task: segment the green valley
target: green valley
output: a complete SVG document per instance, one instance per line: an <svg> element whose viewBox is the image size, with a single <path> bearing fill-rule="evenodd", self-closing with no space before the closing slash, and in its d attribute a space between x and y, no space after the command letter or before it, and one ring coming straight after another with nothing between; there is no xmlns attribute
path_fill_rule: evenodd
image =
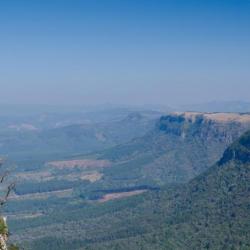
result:
<svg viewBox="0 0 250 250"><path fill-rule="evenodd" d="M247 199L249 184L249 132L238 140L239 136L250 128L250 114L212 113L175 113L163 116L156 122L154 127L142 136L108 149L93 153L74 156L59 160L47 160L38 168L32 168L15 171L15 177L18 181L15 193L10 199L4 210L12 233L11 241L20 243L27 249L183 249L187 249L191 245L193 249L220 249L224 246L248 248L247 235L239 235L240 230L246 231L249 226L242 218L247 215Z"/></svg>

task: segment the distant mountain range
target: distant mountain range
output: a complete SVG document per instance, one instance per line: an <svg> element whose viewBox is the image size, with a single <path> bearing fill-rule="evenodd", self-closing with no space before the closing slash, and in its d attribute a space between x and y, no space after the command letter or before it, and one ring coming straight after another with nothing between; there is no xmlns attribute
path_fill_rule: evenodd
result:
<svg viewBox="0 0 250 250"><path fill-rule="evenodd" d="M155 122L162 114L158 112L150 111L132 112L128 110L120 113L116 109L115 114L91 113L83 115L78 114L70 115L41 115L33 117L21 117L5 118L5 122L0 129L0 155L7 155L11 158L16 160L32 158L41 159L48 157L55 158L61 157L63 158L68 157L74 154L82 154L102 150L106 148L127 142L133 138L142 136L148 131L153 129Z"/></svg>

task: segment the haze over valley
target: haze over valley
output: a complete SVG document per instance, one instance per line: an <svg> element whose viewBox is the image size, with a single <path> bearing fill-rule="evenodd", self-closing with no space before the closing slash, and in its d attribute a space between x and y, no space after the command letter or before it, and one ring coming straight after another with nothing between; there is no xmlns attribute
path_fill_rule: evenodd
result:
<svg viewBox="0 0 250 250"><path fill-rule="evenodd" d="M178 202L186 202L185 186L197 186L194 192L200 192L200 186L208 185L207 193L212 191L215 186L213 177L207 177L207 173L214 176L215 165L221 166L230 161L225 159L229 153L222 153L250 128L250 113L233 113L179 112L132 108L113 108L74 113L39 113L31 115L12 115L2 120L1 131L1 155L6 158L5 167L12 169L11 177L16 183L16 187L4 209L4 213L8 218L8 223L12 233L10 240L27 249L116 249L137 249L141 246L145 249L164 249L165 244L171 248L185 248L190 237L185 236L182 243L176 234L192 233L191 223L186 220L187 230L175 228L177 212L187 208L179 208ZM248 159L243 159L245 182L242 192L246 192L249 181ZM206 237L199 235L199 241L193 241L194 247L205 248ZM214 240L211 247L222 247L224 243L215 238L216 234L211 231L210 235ZM238 245L244 239L235 231L233 245ZM171 236L163 237L164 232L171 220ZM191 204L195 202L192 197L187 210L198 209ZM205 184L198 181L203 175L209 180ZM188 220L200 221L204 219L199 217ZM226 232L222 231L220 237L226 237ZM218 194L218 200L222 199L222 194ZM219 216L216 209L213 216ZM142 221L142 227L137 222L138 220ZM170 209L163 206L175 206ZM229 223L226 217L223 223ZM174 199L173 192L178 194ZM111 231L106 229L109 224ZM213 228L214 222L210 222ZM167 221L161 219L166 217Z"/></svg>
<svg viewBox="0 0 250 250"><path fill-rule="evenodd" d="M48 1L10 0L0 2L0 237L0 250L214 250L250 250L250 244L250 28L250 0L209 1L191 0L130 0L122 1L106 0L52 0Z"/></svg>

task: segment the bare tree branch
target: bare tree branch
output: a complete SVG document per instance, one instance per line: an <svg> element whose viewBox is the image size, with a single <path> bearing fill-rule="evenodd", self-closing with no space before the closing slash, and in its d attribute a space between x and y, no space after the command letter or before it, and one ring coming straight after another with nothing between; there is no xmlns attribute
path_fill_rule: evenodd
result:
<svg viewBox="0 0 250 250"><path fill-rule="evenodd" d="M12 184L8 185L6 193L3 199L2 197L0 200L0 206L3 206L7 201L10 194L13 189L14 191L15 185L15 183L10 183Z"/></svg>
<svg viewBox="0 0 250 250"><path fill-rule="evenodd" d="M6 177L8 176L9 172L10 171L7 171L3 173L0 177L0 183L3 183Z"/></svg>

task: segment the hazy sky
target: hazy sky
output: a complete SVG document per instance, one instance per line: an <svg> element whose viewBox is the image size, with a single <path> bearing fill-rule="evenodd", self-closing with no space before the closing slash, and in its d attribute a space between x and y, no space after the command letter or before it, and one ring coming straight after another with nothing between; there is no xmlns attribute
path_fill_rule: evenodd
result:
<svg viewBox="0 0 250 250"><path fill-rule="evenodd" d="M250 101L250 0L167 0L163 1L157 0L56 0L0 0L0 103L81 104L111 103L128 104L173 104L194 103L215 100L241 100Z"/></svg>

